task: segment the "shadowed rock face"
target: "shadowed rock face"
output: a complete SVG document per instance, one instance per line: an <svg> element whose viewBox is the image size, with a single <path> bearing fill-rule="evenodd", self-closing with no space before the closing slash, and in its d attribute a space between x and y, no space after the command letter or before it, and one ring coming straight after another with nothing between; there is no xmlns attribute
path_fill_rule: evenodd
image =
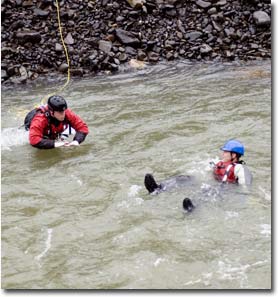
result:
<svg viewBox="0 0 278 297"><path fill-rule="evenodd" d="M140 0L120 1L106 0L90 1L69 0L60 2L60 12L63 34L69 52L72 75L90 75L102 72L110 72L117 71L123 64L135 59L148 63L156 63L162 60L187 59L195 61L242 61L271 58L271 6L270 1L256 0L190 0L186 1L178 0ZM40 76L57 71L64 71L66 61L59 34L55 1L45 0L28 1L20 0L2 0L1 11L2 25L1 40L3 84L27 82ZM24 79L20 79L23 72Z"/></svg>

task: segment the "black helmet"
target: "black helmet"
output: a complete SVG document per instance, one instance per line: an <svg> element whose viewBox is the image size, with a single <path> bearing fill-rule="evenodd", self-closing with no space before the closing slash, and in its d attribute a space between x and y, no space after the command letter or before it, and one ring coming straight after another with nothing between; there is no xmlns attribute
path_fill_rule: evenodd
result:
<svg viewBox="0 0 278 297"><path fill-rule="evenodd" d="M48 102L49 109L53 111L63 111L67 109L67 104L66 100L63 97L56 95L49 97Z"/></svg>

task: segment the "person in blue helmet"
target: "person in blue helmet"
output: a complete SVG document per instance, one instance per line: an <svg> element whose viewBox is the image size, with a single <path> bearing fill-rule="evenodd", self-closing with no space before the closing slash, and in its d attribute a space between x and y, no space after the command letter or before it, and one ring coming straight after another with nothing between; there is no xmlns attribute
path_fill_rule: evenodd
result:
<svg viewBox="0 0 278 297"><path fill-rule="evenodd" d="M252 183L252 175L251 173L245 164L245 162L239 159L244 155L245 150L243 145L240 141L232 139L228 141L220 148L222 151L222 160L215 164L213 170L214 177L218 180L224 183L231 183L246 184L248 185Z"/></svg>

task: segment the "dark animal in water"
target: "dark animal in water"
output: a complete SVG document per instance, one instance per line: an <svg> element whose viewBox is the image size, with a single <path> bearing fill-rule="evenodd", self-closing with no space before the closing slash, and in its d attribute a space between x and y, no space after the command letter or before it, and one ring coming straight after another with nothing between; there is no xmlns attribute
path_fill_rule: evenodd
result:
<svg viewBox="0 0 278 297"><path fill-rule="evenodd" d="M188 183L188 182L192 180L192 176L183 175L175 176L163 181L159 184L156 182L152 174L146 174L145 177L144 182L145 186L149 193L154 194L158 194L162 192L162 191L166 191L176 187L178 187ZM183 201L183 209L189 212L193 210L194 206L192 202L189 198L185 198Z"/></svg>

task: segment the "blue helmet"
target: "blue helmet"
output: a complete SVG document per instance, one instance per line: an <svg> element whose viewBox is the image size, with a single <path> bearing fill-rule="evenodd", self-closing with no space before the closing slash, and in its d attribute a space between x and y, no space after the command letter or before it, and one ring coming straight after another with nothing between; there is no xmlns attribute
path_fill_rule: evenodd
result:
<svg viewBox="0 0 278 297"><path fill-rule="evenodd" d="M244 147L242 143L236 140L230 140L226 142L222 148L221 146L221 150L226 151L237 153L241 155L244 155Z"/></svg>

